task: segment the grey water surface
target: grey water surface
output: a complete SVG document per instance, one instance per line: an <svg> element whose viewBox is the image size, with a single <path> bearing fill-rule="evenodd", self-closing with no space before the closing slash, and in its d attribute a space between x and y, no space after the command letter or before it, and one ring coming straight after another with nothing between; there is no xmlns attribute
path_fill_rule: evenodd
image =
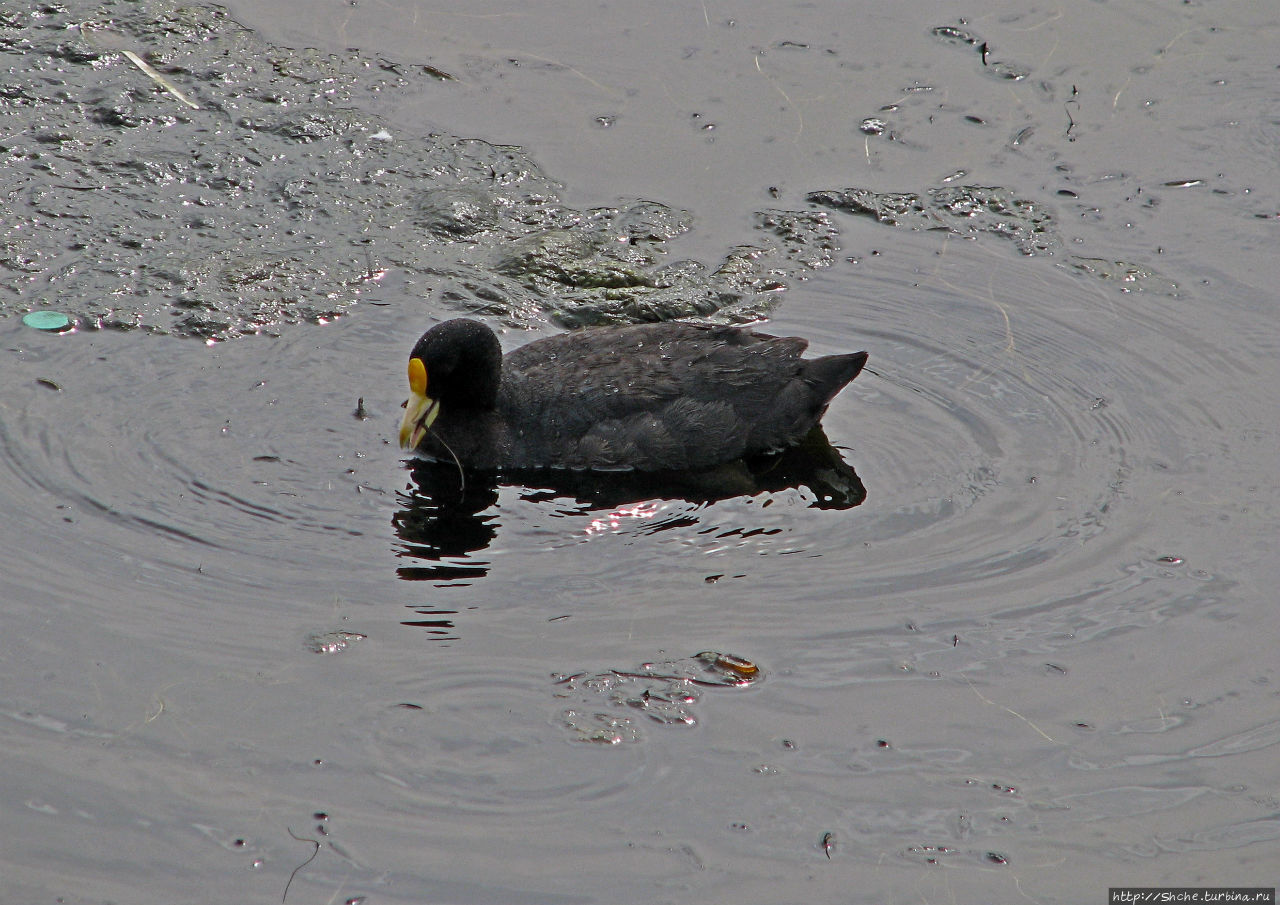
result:
<svg viewBox="0 0 1280 905"><path fill-rule="evenodd" d="M1267 5L1119 1L1053 6L983 2L956 15L940 5L337 2L0 2L0 382L0 901L73 903L276 902L457 903L1104 902L1111 886L1275 886L1280 855L1280 610L1277 604L1280 224L1280 12ZM823 423L840 463L804 480L774 474L754 493L604 492L550 481L470 481L407 461L395 444L408 348L425 327L464 312L493 323L507 349L563 328L677 317L744 323L809 338L814 354L868 349L870 366L832 405ZM21 318L41 308L68 313L75 329L42 333Z"/></svg>

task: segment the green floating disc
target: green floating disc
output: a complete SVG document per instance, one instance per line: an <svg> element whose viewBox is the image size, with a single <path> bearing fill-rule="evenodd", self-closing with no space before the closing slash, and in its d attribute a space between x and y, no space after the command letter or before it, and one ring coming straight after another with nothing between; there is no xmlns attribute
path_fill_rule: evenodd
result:
<svg viewBox="0 0 1280 905"><path fill-rule="evenodd" d="M63 313L49 310L37 310L24 315L22 319L24 325L46 331L59 331L67 328L72 324L69 316Z"/></svg>

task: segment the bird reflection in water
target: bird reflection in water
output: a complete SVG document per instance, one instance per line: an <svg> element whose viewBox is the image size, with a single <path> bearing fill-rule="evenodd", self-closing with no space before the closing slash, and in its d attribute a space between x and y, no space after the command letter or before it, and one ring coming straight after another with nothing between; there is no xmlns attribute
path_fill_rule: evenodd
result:
<svg viewBox="0 0 1280 905"><path fill-rule="evenodd" d="M800 491L815 509L846 510L860 505L868 494L860 478L817 426L797 445L780 452L742 460L697 473L607 472L556 470L504 473L462 472L454 462L419 459L410 461L411 484L399 496L400 508L392 520L400 542L397 556L404 561L397 571L404 580L433 582L440 586L470 585L488 574L489 564L483 554L502 530L499 488L521 487L520 500L534 505L575 500L580 514L588 516L587 535L615 530L627 521L650 521L660 510L655 500L684 500L706 504L737 497ZM683 526L698 520L690 515L663 527Z"/></svg>

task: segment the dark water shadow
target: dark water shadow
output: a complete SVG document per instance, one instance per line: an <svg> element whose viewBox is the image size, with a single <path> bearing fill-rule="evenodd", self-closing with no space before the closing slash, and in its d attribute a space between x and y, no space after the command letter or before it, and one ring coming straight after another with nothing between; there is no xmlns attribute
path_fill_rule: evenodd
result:
<svg viewBox="0 0 1280 905"><path fill-rule="evenodd" d="M739 461L707 471L691 473L614 473L555 471L495 473L461 472L455 464L421 459L411 463L411 487L400 494L400 507L392 519L400 543L396 555L405 562L396 569L401 579L467 585L487 575L489 565L482 555L501 533L503 515L497 505L501 487L521 487L519 499L536 505L574 500L584 515L646 500L682 500L705 504L738 497L803 489L813 496L808 508L845 511L861 504L868 496L863 482L818 426L799 444L782 452Z"/></svg>

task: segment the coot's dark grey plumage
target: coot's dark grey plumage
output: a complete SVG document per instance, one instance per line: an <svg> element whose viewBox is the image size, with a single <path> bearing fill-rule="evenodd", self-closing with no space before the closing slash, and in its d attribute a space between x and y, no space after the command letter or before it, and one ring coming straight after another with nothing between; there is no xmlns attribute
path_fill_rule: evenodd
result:
<svg viewBox="0 0 1280 905"><path fill-rule="evenodd" d="M778 338L743 328L672 323L584 329L536 341L503 356L496 336L485 324L458 318L430 328L414 346L409 365L411 394L400 430L400 445L467 467L486 470L557 468L648 471L705 469L756 454L776 451L800 441L818 422L833 397L858 374L868 357L865 352L804 359L807 340L793 337Z"/></svg>

